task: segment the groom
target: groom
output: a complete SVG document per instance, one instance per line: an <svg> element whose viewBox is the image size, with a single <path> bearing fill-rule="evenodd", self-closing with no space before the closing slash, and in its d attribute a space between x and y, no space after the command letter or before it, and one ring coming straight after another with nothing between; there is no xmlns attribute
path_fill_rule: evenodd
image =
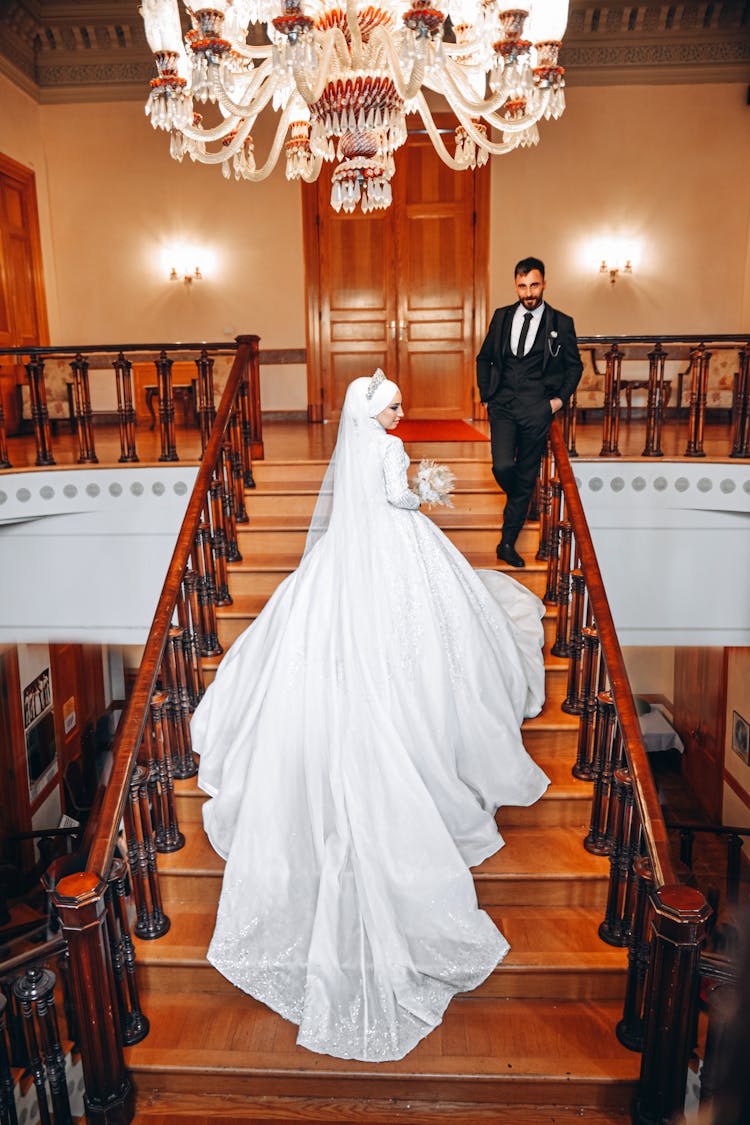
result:
<svg viewBox="0 0 750 1125"><path fill-rule="evenodd" d="M525 561L515 549L516 539L525 521L552 419L575 390L582 373L573 320L544 302L545 266L539 258L526 257L515 266L515 288L519 303L496 309L486 337L477 357L477 380L481 401L487 405L490 424L493 475L507 497L503 520L502 538L496 549L497 558L513 567L524 567Z"/></svg>

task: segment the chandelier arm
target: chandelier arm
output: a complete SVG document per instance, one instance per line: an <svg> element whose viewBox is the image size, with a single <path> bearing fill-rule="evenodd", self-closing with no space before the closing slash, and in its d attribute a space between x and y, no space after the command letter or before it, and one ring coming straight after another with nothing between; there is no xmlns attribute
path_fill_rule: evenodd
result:
<svg viewBox="0 0 750 1125"><path fill-rule="evenodd" d="M323 161L322 156L315 156L311 167L308 173L301 172L301 179L308 183L312 183L316 181L319 175Z"/></svg>
<svg viewBox="0 0 750 1125"><path fill-rule="evenodd" d="M495 113L484 116L488 124L509 133L516 133L521 132L538 123L546 111L551 95L551 89L545 89L542 95L541 104L533 112L516 119L506 119Z"/></svg>
<svg viewBox="0 0 750 1125"><path fill-rule="evenodd" d="M218 125L210 129L204 129L199 126L197 127L191 124L186 124L183 128L179 130L185 137L191 140L206 142L211 142L217 140L221 140L231 132L234 126L233 118L227 118Z"/></svg>
<svg viewBox="0 0 750 1125"><path fill-rule="evenodd" d="M453 107L460 124L471 139L477 146L492 155L505 155L517 148L517 144L514 140L498 143L490 141L488 136L479 132L470 116L454 106Z"/></svg>
<svg viewBox="0 0 750 1125"><path fill-rule="evenodd" d="M431 87L447 97L452 106L455 100L461 105L464 111L474 116L486 117L500 109L507 99L507 94L503 92L494 93L489 99L474 100L475 93L466 81L464 76L459 69L454 74L453 67L459 65L451 60L451 66L446 66L440 69L439 73L441 78L446 81L439 86L435 83ZM445 89L445 85L450 86L450 92ZM465 84L466 89L461 88Z"/></svg>
<svg viewBox="0 0 750 1125"><path fill-rule="evenodd" d="M465 165L461 163L451 156L446 147L441 135L436 126L426 100L423 93L419 92L414 99L416 106L428 134L438 156L452 170L461 171L465 170Z"/></svg>
<svg viewBox="0 0 750 1125"><path fill-rule="evenodd" d="M243 174L243 178L253 182L258 182L268 177L277 164L292 113L292 102L290 101L281 116L272 145L264 165L259 169Z"/></svg>
<svg viewBox="0 0 750 1125"><path fill-rule="evenodd" d="M256 97L258 92L266 81L273 75L273 65L269 56L264 64L254 69L255 73L244 93L245 101L244 105L234 102L227 93L223 82L220 83L218 91L218 102L221 108L237 117L245 117L251 101Z"/></svg>
<svg viewBox="0 0 750 1125"><path fill-rule="evenodd" d="M371 33L369 43L383 49L398 94L405 101L410 101L415 98L424 81L425 67L425 60L415 60L409 79L405 79L392 39L383 27L375 27Z"/></svg>
<svg viewBox="0 0 750 1125"><path fill-rule="evenodd" d="M298 91L307 104L311 105L318 101L329 78L329 69L333 52L346 55L345 65L348 65L348 52L345 37L341 29L336 27L327 36L322 50L314 85L310 85L305 76L304 69L295 51L292 60L292 66L295 83Z"/></svg>

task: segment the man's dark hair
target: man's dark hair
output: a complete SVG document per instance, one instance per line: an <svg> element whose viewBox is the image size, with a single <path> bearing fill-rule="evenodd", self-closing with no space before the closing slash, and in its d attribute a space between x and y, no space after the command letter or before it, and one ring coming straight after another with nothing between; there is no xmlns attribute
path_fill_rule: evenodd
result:
<svg viewBox="0 0 750 1125"><path fill-rule="evenodd" d="M515 268L514 277L524 276L534 270L538 270L544 279L545 275L545 268L544 263L541 259L534 257L526 257L518 262Z"/></svg>

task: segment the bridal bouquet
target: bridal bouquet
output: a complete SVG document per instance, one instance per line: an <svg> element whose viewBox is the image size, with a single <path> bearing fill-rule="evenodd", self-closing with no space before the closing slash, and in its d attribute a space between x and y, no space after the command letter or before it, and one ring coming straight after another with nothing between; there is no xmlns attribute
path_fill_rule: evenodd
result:
<svg viewBox="0 0 750 1125"><path fill-rule="evenodd" d="M414 490L422 503L428 507L440 505L454 507L450 497L455 485L455 477L452 471L445 465L436 462L432 459L423 459L419 464L414 485Z"/></svg>

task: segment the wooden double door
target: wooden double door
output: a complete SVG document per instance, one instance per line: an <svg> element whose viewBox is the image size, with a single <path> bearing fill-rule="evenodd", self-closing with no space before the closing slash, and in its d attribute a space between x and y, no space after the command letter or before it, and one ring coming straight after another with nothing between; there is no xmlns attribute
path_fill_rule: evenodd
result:
<svg viewBox="0 0 750 1125"><path fill-rule="evenodd" d="M0 347L19 347L47 344L48 334L34 172L0 153ZM16 386L25 380L24 367L0 355L0 395L9 432L15 432L20 422Z"/></svg>
<svg viewBox="0 0 750 1125"><path fill-rule="evenodd" d="M409 418L451 419L472 417L476 353L486 330L489 215L489 170L454 172L440 161L426 133L414 130L396 156L392 206L385 211L337 213L330 206L331 165L326 165L317 183L303 186L307 296L308 415L314 421L338 416L348 382L380 367L401 386Z"/></svg>

